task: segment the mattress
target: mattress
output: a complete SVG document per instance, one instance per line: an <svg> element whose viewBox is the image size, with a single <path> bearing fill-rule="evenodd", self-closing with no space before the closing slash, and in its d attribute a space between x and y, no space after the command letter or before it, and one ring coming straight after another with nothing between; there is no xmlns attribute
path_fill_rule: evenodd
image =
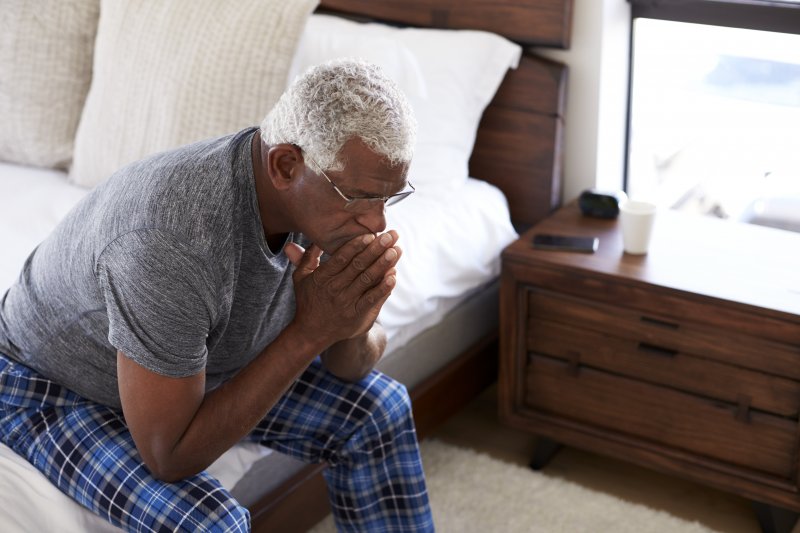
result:
<svg viewBox="0 0 800 533"><path fill-rule="evenodd" d="M379 317L387 333L388 346L378 368L412 388L497 326L497 277L499 273L499 252L517 236L510 223L506 200L498 190L485 182L470 179L459 189L449 190L446 196L433 192L419 191L411 201L401 203L387 211L388 227L396 229L405 252L398 268L398 286ZM48 235L58 222L88 191L69 183L61 172L0 163L0 242L4 248L0 260L0 295L15 280L24 261L37 244ZM80 507L60 492L29 464L5 446L0 444L0 531L58 531L62 532L115 531L114 527ZM303 465L299 462L252 443L241 443L227 452L208 469L247 506Z"/></svg>

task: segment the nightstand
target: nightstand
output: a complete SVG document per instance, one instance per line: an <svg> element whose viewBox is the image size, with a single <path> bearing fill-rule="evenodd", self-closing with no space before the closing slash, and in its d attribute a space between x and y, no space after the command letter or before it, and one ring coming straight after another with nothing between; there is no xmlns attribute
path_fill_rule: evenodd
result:
<svg viewBox="0 0 800 533"><path fill-rule="evenodd" d="M583 217L574 202L526 232L504 251L502 261L499 403L501 420L512 426L538 435L540 444L532 466L541 467L560 444L590 450L704 483L752 499L764 530L778 530L800 510L798 415L800 411L800 234L669 211L658 213L649 253L643 256L624 255L617 221ZM530 241L536 232L600 237L599 250L593 254L534 250Z"/></svg>

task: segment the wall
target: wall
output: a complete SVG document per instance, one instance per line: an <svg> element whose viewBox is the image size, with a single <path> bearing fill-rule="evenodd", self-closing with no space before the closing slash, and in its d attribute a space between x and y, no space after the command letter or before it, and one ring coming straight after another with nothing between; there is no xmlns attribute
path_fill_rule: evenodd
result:
<svg viewBox="0 0 800 533"><path fill-rule="evenodd" d="M535 49L536 53L567 64L569 69L565 133L564 183L562 201L567 202L577 197L583 189L594 187L613 189L622 188L627 112L628 68L630 21L630 7L626 0L574 0L571 47L567 51Z"/></svg>

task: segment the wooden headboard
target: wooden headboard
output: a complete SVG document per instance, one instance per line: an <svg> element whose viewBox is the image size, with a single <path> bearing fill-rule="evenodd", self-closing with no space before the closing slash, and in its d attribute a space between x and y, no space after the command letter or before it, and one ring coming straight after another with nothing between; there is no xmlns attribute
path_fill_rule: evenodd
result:
<svg viewBox="0 0 800 533"><path fill-rule="evenodd" d="M508 73L495 98L485 112L480 125L470 164L470 175L495 184L504 192L509 202L513 222L520 229L539 221L559 206L561 194L563 119L566 94L566 67L526 51L518 68ZM321 0L320 11L338 14L358 19L379 20L401 25L455 29L476 29L494 32L525 46L533 45L565 48L569 46L572 5L572 0L521 0L513 2L490 0Z"/></svg>

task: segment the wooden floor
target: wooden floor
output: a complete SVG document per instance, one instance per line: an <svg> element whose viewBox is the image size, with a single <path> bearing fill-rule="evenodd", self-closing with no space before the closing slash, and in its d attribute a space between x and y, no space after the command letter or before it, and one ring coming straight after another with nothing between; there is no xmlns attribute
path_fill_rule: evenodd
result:
<svg viewBox="0 0 800 533"><path fill-rule="evenodd" d="M717 531L729 533L760 533L760 528L747 500L690 482L653 472L640 467L575 449L563 448L544 469L545 473L562 477L590 489L605 492L613 496L661 510L690 521L696 521ZM497 419L496 386L492 386L463 410L449 420L430 436L453 444L478 450L504 461L527 466L533 453L536 438L501 425ZM800 531L800 527L795 527L795 532Z"/></svg>

